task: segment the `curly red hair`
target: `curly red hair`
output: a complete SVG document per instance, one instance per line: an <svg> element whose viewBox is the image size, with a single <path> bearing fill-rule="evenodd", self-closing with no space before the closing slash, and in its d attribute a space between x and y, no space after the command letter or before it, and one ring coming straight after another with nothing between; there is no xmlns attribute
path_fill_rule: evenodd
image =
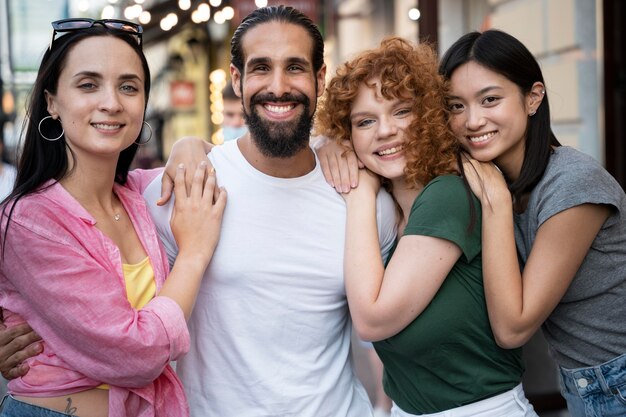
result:
<svg viewBox="0 0 626 417"><path fill-rule="evenodd" d="M446 83L438 72L436 54L431 46L424 44L414 44L398 37L389 37L384 39L377 48L362 52L355 58L343 64L329 83L325 97L318 108L316 127L317 132L340 141L351 138L351 123L350 116L352 105L362 84L378 77L381 82L381 93L385 99L411 100L414 119L406 132L404 147L407 163L405 170L406 183L414 187L424 185L437 176L456 172L456 165L459 143L448 128L448 112L446 104Z"/></svg>

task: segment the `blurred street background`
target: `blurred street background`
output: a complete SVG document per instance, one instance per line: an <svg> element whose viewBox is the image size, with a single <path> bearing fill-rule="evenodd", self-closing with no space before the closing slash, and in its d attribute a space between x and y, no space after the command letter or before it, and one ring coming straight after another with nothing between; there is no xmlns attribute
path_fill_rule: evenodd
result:
<svg viewBox="0 0 626 417"><path fill-rule="evenodd" d="M69 17L114 18L136 21L144 26L144 47L152 72L152 91L146 120L152 125L155 135L149 144L140 148L136 163L138 167L160 166L167 157L172 144L178 138L189 135L199 136L216 144L221 144L220 128L223 104L221 92L229 77L230 37L242 18L257 7L279 4L291 5L304 12L318 24L324 36L329 77L340 63L362 49L376 46L385 35L398 35L416 41L433 43L441 54L460 36L468 31L498 28L517 36L537 57L544 73L551 102L553 128L561 143L575 147L597 159L626 189L626 0L282 0L0 0L0 135L4 144L3 161L12 164L18 151L26 101L42 55L51 40L51 21ZM526 393L542 417L567 417L559 392L555 368L541 335L537 335L524 350L527 369L525 381ZM375 396L375 381L363 346L356 342L354 351L359 373L371 396Z"/></svg>

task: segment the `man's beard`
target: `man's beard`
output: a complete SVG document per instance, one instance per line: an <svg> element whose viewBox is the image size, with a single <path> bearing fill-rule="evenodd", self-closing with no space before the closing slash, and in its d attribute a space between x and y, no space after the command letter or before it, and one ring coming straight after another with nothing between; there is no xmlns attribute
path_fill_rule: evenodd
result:
<svg viewBox="0 0 626 417"><path fill-rule="evenodd" d="M244 105L244 116L252 139L264 156L276 158L290 158L308 146L313 118L310 114L310 99L304 95L298 95L286 94L279 98L272 94L259 94L251 97L250 104L250 113L247 112ZM279 122L265 120L260 117L256 109L257 104L261 105L265 102L279 103L284 102L299 103L303 104L303 112L296 120Z"/></svg>

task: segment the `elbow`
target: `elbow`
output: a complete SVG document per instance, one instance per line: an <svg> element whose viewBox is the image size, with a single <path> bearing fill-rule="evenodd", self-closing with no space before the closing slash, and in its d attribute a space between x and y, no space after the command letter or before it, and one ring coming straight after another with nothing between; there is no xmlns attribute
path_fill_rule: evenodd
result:
<svg viewBox="0 0 626 417"><path fill-rule="evenodd" d="M514 349L518 348L522 346L529 340L533 333L524 332L506 331L494 331L494 337L496 342L498 346L504 349Z"/></svg>
<svg viewBox="0 0 626 417"><path fill-rule="evenodd" d="M361 323L353 322L354 328L359 338L364 341L369 342L376 342L387 338L393 336L393 334L390 334L389 328L385 326L378 326L366 323Z"/></svg>

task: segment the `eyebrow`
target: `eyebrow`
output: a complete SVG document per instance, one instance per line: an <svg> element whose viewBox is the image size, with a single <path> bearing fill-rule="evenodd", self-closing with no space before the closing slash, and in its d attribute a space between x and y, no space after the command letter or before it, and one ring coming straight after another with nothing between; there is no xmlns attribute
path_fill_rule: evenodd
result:
<svg viewBox="0 0 626 417"><path fill-rule="evenodd" d="M289 64L299 64L308 67L311 65L309 61L303 58L299 57L289 57L284 60ZM269 64L271 61L271 59L267 57L260 57L256 58L251 58L246 64L246 66L253 66L259 64Z"/></svg>
<svg viewBox="0 0 626 417"><path fill-rule="evenodd" d="M364 116L370 115L370 112L363 111L365 112L361 112L351 113L350 116L350 120Z"/></svg>
<svg viewBox="0 0 626 417"><path fill-rule="evenodd" d="M100 79L103 78L102 74L94 71L82 71L75 74L74 74L73 78L82 77L88 77ZM127 74L121 74L118 79L125 80L141 80L141 77L136 74L131 73Z"/></svg>
<svg viewBox="0 0 626 417"><path fill-rule="evenodd" d="M396 98L391 106L395 107L400 106L405 104L407 105L411 105L411 100L406 100L398 99ZM367 116L371 114L369 111L364 111L360 112L350 113L350 119L359 118L357 117Z"/></svg>
<svg viewBox="0 0 626 417"><path fill-rule="evenodd" d="M478 91L475 95L476 96L480 96L494 90L502 89L502 87L498 86L487 86ZM461 99L461 97L453 95L447 95L447 100L454 99Z"/></svg>

